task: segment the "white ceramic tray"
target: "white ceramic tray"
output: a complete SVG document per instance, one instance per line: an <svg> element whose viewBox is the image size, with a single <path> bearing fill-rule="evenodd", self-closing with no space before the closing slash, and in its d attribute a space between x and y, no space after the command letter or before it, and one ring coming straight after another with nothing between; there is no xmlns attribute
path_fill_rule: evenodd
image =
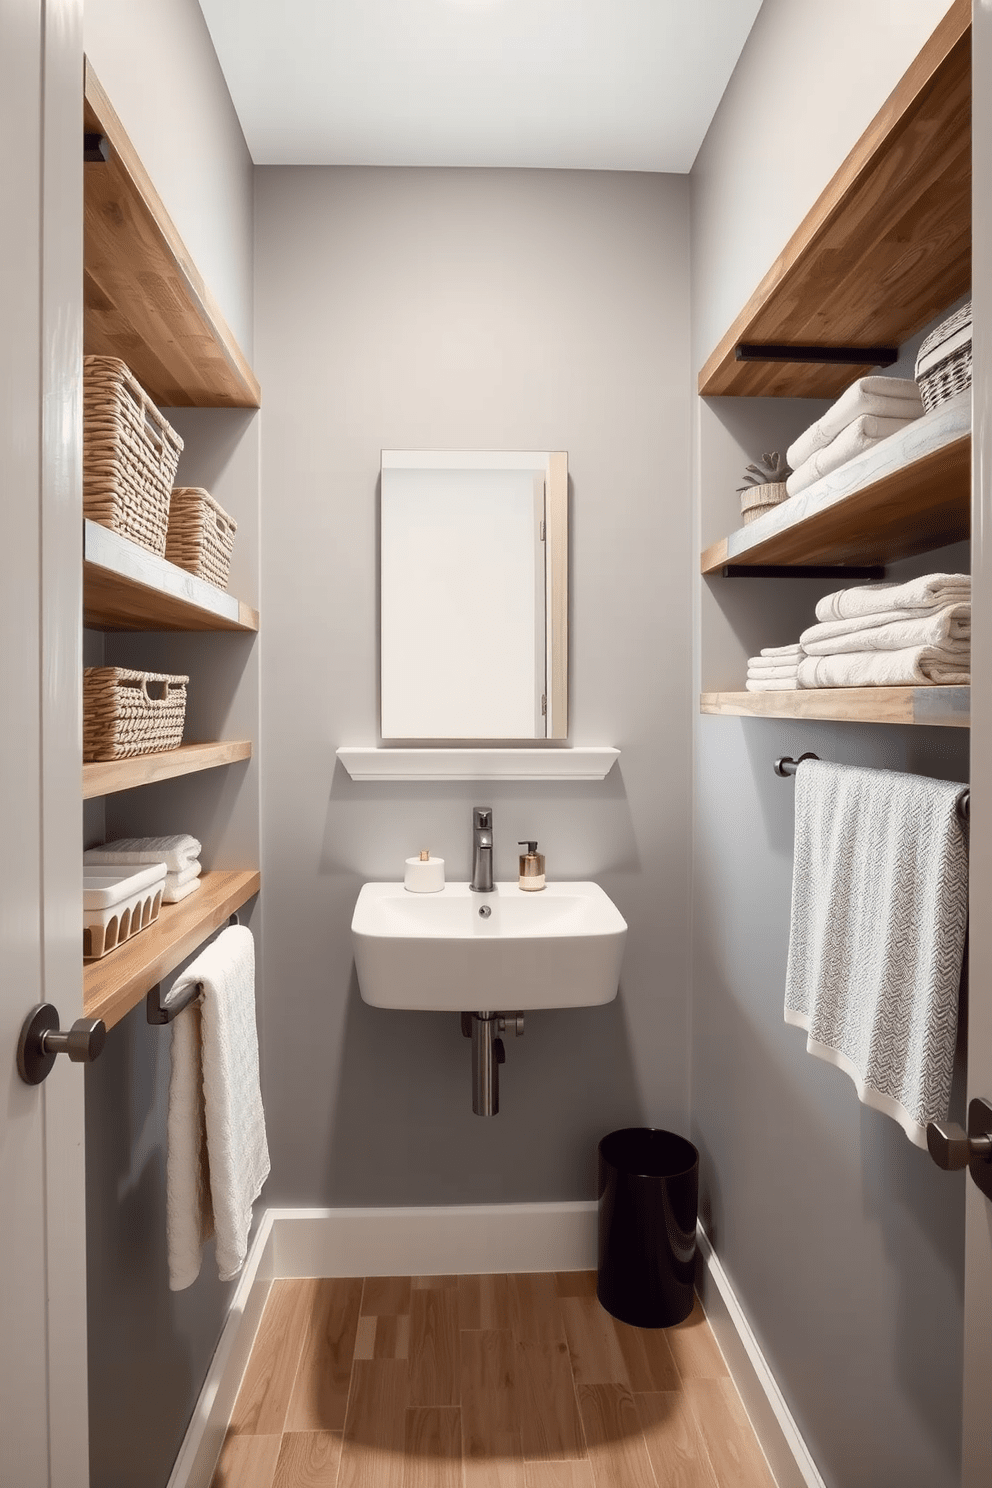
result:
<svg viewBox="0 0 992 1488"><path fill-rule="evenodd" d="M108 866L88 865L84 867L83 886L83 925L84 959L98 959L129 939L156 920L161 906L164 883L167 871L165 863L157 863L134 869L115 869Z"/></svg>

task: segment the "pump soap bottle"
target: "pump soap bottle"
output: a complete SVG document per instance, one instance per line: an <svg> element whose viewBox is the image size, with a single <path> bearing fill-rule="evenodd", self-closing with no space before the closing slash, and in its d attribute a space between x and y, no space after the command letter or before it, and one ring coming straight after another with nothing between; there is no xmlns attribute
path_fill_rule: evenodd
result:
<svg viewBox="0 0 992 1488"><path fill-rule="evenodd" d="M545 855L536 851L538 845L536 840L528 840L517 843L527 848L527 853L519 856L519 889L529 891L543 890L545 886Z"/></svg>

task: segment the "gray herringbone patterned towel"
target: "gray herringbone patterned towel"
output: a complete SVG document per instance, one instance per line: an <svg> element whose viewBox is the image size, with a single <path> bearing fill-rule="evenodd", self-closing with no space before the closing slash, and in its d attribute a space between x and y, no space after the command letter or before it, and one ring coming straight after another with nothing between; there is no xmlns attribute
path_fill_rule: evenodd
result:
<svg viewBox="0 0 992 1488"><path fill-rule="evenodd" d="M791 925L784 1019L808 1031L807 1050L844 1070L854 1082L861 1100L897 1120L915 1144L925 1147L927 1121L946 1119L956 1039L959 985L967 918L968 857L966 835L954 809L961 785L904 774L805 761L796 776L795 847Z"/></svg>

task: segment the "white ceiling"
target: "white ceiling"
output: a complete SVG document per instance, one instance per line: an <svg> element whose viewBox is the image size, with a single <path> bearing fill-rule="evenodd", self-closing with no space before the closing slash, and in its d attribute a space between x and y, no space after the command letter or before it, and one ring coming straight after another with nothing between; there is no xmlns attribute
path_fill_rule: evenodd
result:
<svg viewBox="0 0 992 1488"><path fill-rule="evenodd" d="M759 0L199 0L255 163L491 166L688 172L762 2Z"/></svg>

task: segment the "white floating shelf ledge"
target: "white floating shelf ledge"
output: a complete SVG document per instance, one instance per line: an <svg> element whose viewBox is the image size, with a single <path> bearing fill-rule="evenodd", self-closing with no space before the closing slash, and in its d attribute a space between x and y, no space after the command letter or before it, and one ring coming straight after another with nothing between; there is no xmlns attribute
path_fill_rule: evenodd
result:
<svg viewBox="0 0 992 1488"><path fill-rule="evenodd" d="M619 749L607 746L544 749L528 748L402 748L341 746L336 755L354 781L398 782L422 780L447 781L511 780L518 781L560 780L597 781L604 779L620 755Z"/></svg>

